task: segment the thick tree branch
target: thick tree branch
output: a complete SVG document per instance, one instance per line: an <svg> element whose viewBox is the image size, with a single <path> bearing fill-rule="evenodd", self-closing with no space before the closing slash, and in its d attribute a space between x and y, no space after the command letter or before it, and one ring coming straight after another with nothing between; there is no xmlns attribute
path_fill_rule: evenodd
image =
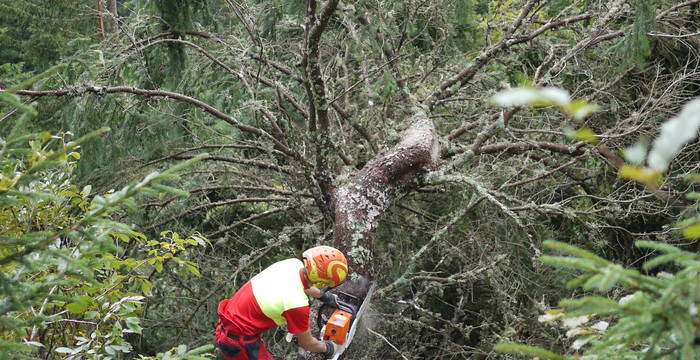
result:
<svg viewBox="0 0 700 360"><path fill-rule="evenodd" d="M378 155L367 163L348 183L337 189L334 197L335 203L335 219L334 242L337 247L346 253L353 271L361 275L372 276L372 234L385 210L396 196L407 191L415 188L421 175L435 168L439 153L439 144L435 128L424 109L416 108L409 128L404 132L400 142L389 151Z"/></svg>

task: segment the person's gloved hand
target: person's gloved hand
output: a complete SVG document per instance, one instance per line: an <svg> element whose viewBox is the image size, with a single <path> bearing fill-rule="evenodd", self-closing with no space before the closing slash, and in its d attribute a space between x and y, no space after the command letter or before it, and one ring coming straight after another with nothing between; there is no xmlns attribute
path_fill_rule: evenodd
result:
<svg viewBox="0 0 700 360"><path fill-rule="evenodd" d="M326 347L326 351L324 354L326 358L331 358L336 352L339 346L332 341L330 340L324 340L323 342L325 343Z"/></svg>
<svg viewBox="0 0 700 360"><path fill-rule="evenodd" d="M328 305L333 306L337 308L338 306L338 296L327 291L326 291L322 293L321 297L319 297L319 300Z"/></svg>

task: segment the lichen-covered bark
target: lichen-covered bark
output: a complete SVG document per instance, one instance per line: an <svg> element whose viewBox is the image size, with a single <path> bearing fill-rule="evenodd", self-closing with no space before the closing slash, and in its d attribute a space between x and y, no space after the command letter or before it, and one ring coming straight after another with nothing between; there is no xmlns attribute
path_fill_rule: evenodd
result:
<svg viewBox="0 0 700 360"><path fill-rule="evenodd" d="M372 264L373 234L383 214L393 199L417 186L421 175L435 169L439 154L439 143L434 125L423 108L416 108L409 127L402 135L400 142L390 150L379 154L371 160L346 184L336 189L334 196L335 219L334 244L347 255L352 274L373 278Z"/></svg>
<svg viewBox="0 0 700 360"><path fill-rule="evenodd" d="M359 307L367 294L373 277L372 251L373 247L373 233L391 201L399 195L417 187L423 174L435 169L439 154L439 143L435 127L424 109L416 108L408 129L402 134L400 142L390 150L379 154L368 163L344 185L336 189L333 195L335 214L334 245L346 254L350 268L350 279L333 291L340 295L342 300ZM299 359L323 359L320 354L299 357ZM354 298L342 295L343 292L353 295Z"/></svg>

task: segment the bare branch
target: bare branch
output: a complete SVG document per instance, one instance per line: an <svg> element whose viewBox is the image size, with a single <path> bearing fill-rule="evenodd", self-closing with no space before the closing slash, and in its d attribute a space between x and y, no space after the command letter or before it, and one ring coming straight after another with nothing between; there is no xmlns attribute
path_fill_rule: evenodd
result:
<svg viewBox="0 0 700 360"><path fill-rule="evenodd" d="M311 138L315 142L316 161L314 178L320 188L323 204L317 204L328 218L332 218L332 204L333 180L329 173L325 153L332 149L329 136L330 123L329 116L329 104L326 93L326 88L321 69L319 55L319 45L321 36L338 4L339 0L329 0L321 12L320 19L316 19L316 0L308 0L304 55L301 64L304 71L304 86L309 97L309 127Z"/></svg>
<svg viewBox="0 0 700 360"><path fill-rule="evenodd" d="M351 116L336 103L331 104L334 109L343 119L348 121L353 128L368 142L372 149L375 154L379 153L379 149L374 138L368 131L365 127L363 127L356 121L352 120Z"/></svg>
<svg viewBox="0 0 700 360"><path fill-rule="evenodd" d="M683 7L686 7L697 4L700 4L700 0L690 0L685 2L677 4L662 12L657 15L656 18L658 20L665 17L671 13L672 12Z"/></svg>
<svg viewBox="0 0 700 360"><path fill-rule="evenodd" d="M247 224L251 222L274 214L291 210L296 208L296 206L287 206L287 207L271 209L257 214L252 215L244 219L238 221L228 226L214 232L206 235L207 238L214 238L232 230L241 225Z"/></svg>
<svg viewBox="0 0 700 360"><path fill-rule="evenodd" d="M290 241L292 235L300 231L298 228L293 230L290 234L280 234L273 242L269 242L267 246L252 253L246 257L241 259L238 267L231 274L226 281L223 281L204 296L200 298L198 302L192 309L190 314L181 324L180 329L175 342L179 342L182 335L188 328L188 324L192 321L193 317L198 313L200 308L213 296L221 291L224 287L229 285L237 277L240 272L259 260L273 249L283 245Z"/></svg>
<svg viewBox="0 0 700 360"><path fill-rule="evenodd" d="M482 123L482 120L476 120L450 133L447 137L448 140L453 140L461 136L471 130L475 128ZM498 114L494 115L490 120L495 120L498 118Z"/></svg>
<svg viewBox="0 0 700 360"><path fill-rule="evenodd" d="M591 30L588 37L578 42L574 48L567 51L567 54L556 62L549 72L555 74L559 73L570 60L584 50L602 41L608 40L623 35L624 31L618 31L607 34L603 34L608 24L614 19L622 14L622 7L626 2L628 0L615 0L610 6L608 11L596 21Z"/></svg>
<svg viewBox="0 0 700 360"><path fill-rule="evenodd" d="M444 237L450 229L458 223L482 201L486 198L482 195L481 197L471 202L466 206L452 214L450 221L441 227L431 236L430 240L411 256L407 263L403 265L404 272L390 284L376 291L376 296L382 297L400 287L408 284L409 278L415 270L418 262L428 250Z"/></svg>
<svg viewBox="0 0 700 360"><path fill-rule="evenodd" d="M21 90L14 92L19 95L39 97L44 96L76 96L91 93L99 95L105 94L122 93L128 93L150 97L163 97L167 99L173 99L182 102L191 104L245 132L268 139L272 142L285 154L300 161L303 160L302 157L283 144L273 136L261 129L240 123L232 117L204 102L186 95L163 90L152 90L142 89L124 86L108 87L92 86L80 87L82 88L37 91L29 90ZM0 93L6 91L0 88Z"/></svg>
<svg viewBox="0 0 700 360"><path fill-rule="evenodd" d="M410 360L405 356L404 356L402 352L395 346L383 335L375 331L370 328L367 328L368 331L373 334L379 337L385 342L393 349L401 355L401 357L405 360Z"/></svg>
<svg viewBox="0 0 700 360"><path fill-rule="evenodd" d="M183 218L195 212L202 210L206 210L219 207L242 203L288 202L292 200L289 198L244 198L240 199L232 199L218 202L208 203L193 207L182 212L177 215L171 217L155 224L148 226L145 230L151 230L173 221Z"/></svg>
<svg viewBox="0 0 700 360"><path fill-rule="evenodd" d="M260 161L255 160L234 158L218 156L211 156L211 155L202 159L202 161L217 161L224 162L247 165L264 169L272 170L287 174L292 174L293 172L289 169L272 164ZM196 157L195 155L174 155L171 159L182 160L192 159Z"/></svg>
<svg viewBox="0 0 700 360"><path fill-rule="evenodd" d="M104 5L103 0L97 0L97 10L99 22L99 36L100 40L104 40L105 38L105 34L104 13Z"/></svg>
<svg viewBox="0 0 700 360"><path fill-rule="evenodd" d="M506 183L501 186L501 188L514 187L523 185L543 179L552 175L562 170L563 169L572 165L580 160L582 155L580 155L553 169L528 179L523 180L512 183Z"/></svg>
<svg viewBox="0 0 700 360"><path fill-rule="evenodd" d="M541 141L535 142L499 143L484 145L474 152L477 154L482 154L499 152L503 151L512 152L524 152L522 151L537 149L550 151L575 156L580 156L585 152L582 148L587 144L584 142L579 142L571 146L547 142Z"/></svg>
<svg viewBox="0 0 700 360"><path fill-rule="evenodd" d="M216 64L225 70L239 79L248 93L252 94L253 91L242 73L238 72L234 70L217 58L212 55L200 46L189 41L179 39L167 38L165 39L159 39L148 43L137 50L139 52L141 52L147 48L153 46L163 43L176 43L188 46L193 48L202 54Z"/></svg>
<svg viewBox="0 0 700 360"><path fill-rule="evenodd" d="M176 153L169 155L164 156L157 159L152 160L138 167L143 168L166 160L173 159L178 156L186 153L199 150L210 149L231 149L250 150L254 150L262 152L270 152L270 150L258 146L244 145L237 145L231 144L225 145L204 145L181 150ZM281 154L278 151L277 154Z"/></svg>

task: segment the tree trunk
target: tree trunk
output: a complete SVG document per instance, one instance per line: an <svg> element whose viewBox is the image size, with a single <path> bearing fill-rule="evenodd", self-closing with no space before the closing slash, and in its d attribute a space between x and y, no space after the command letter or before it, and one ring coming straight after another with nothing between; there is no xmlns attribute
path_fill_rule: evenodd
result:
<svg viewBox="0 0 700 360"><path fill-rule="evenodd" d="M373 233L391 201L399 195L414 189L420 182L420 176L435 169L439 154L439 145L438 138L434 125L423 109L417 108L411 121L411 125L402 135L400 142L390 150L379 154L371 160L346 184L335 190L334 198L335 217L334 244L348 256L351 272L373 279L372 253L373 249Z"/></svg>
<svg viewBox="0 0 700 360"><path fill-rule="evenodd" d="M421 182L422 175L435 169L440 154L438 137L433 123L423 108L416 108L409 127L402 135L400 142L390 150L379 154L371 160L344 185L335 189L333 198L335 213L334 245L344 253L348 259L350 270L349 280L333 291L337 294L342 291L356 296L359 301L346 298L342 299L358 307L369 290L374 275L373 250L374 232L388 207L396 197L417 187Z"/></svg>
<svg viewBox="0 0 700 360"><path fill-rule="evenodd" d="M99 24L100 30L99 34L100 36L100 40L104 40L105 39L105 35L104 14L103 16L104 9L103 0L97 0L97 11L99 19Z"/></svg>
<svg viewBox="0 0 700 360"><path fill-rule="evenodd" d="M112 32L117 32L118 30L118 7L117 0L110 0L109 7L112 19Z"/></svg>

